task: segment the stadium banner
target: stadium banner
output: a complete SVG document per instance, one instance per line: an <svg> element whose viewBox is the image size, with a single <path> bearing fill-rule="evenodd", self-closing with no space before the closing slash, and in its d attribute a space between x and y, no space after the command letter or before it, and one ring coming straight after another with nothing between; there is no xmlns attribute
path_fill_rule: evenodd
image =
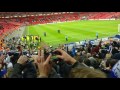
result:
<svg viewBox="0 0 120 90"><path fill-rule="evenodd" d="M115 18L110 18L112 19L88 19L91 20L115 20Z"/></svg>
<svg viewBox="0 0 120 90"><path fill-rule="evenodd" d="M107 41L108 39L108 37L104 38L102 38L102 41Z"/></svg>
<svg viewBox="0 0 120 90"><path fill-rule="evenodd" d="M80 18L79 20L75 20L69 21L62 21L49 23L42 24L38 24L38 25L42 25L51 24L60 23L71 22L80 21Z"/></svg>

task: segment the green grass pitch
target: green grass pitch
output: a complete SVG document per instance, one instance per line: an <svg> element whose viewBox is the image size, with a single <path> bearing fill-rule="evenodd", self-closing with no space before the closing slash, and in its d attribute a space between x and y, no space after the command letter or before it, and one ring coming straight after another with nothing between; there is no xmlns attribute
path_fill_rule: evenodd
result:
<svg viewBox="0 0 120 90"><path fill-rule="evenodd" d="M30 35L37 35L41 36L42 42L44 42L48 44L49 45L53 45L53 46L55 45L68 43L73 42L77 42L81 40L86 40L95 39L96 37L96 33L98 33L100 39L101 38L111 36L113 36L117 34L118 34L118 24L120 24L120 21L118 20L106 20L102 21L98 20L93 20L95 21L79 21L69 22L59 23L49 24L39 25L41 24L37 25L29 26L27 27L25 33L23 34ZM68 37L68 41L65 40L65 36L67 35ZM46 32L47 36L45 38L44 36L44 32ZM57 30L61 30L61 34L58 33Z"/></svg>

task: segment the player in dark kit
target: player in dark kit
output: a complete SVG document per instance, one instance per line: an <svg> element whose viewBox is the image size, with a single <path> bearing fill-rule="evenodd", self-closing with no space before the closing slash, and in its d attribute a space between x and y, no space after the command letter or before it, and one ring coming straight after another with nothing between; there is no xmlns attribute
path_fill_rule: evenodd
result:
<svg viewBox="0 0 120 90"><path fill-rule="evenodd" d="M98 33L96 33L96 39L98 39Z"/></svg>
<svg viewBox="0 0 120 90"><path fill-rule="evenodd" d="M38 41L40 39L37 37L34 38Z"/></svg>
<svg viewBox="0 0 120 90"><path fill-rule="evenodd" d="M26 39L27 38L26 35L22 38Z"/></svg>
<svg viewBox="0 0 120 90"><path fill-rule="evenodd" d="M41 36L40 38L40 43L41 41Z"/></svg>
<svg viewBox="0 0 120 90"><path fill-rule="evenodd" d="M66 41L68 41L68 36L64 37L66 38Z"/></svg>
<svg viewBox="0 0 120 90"><path fill-rule="evenodd" d="M44 32L44 36L46 37L46 32Z"/></svg>
<svg viewBox="0 0 120 90"><path fill-rule="evenodd" d="M60 33L60 30L58 30L58 33Z"/></svg>
<svg viewBox="0 0 120 90"><path fill-rule="evenodd" d="M29 39L31 43L32 40L32 36L30 34Z"/></svg>

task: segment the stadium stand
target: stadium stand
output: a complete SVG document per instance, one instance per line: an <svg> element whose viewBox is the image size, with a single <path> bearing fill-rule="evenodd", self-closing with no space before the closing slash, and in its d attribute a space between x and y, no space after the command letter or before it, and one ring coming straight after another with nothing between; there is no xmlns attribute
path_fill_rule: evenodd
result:
<svg viewBox="0 0 120 90"><path fill-rule="evenodd" d="M34 42L29 44L29 46L26 42L26 36L23 37L25 42L23 42L20 38L20 37L7 38L8 40L4 39L9 35L13 35L17 33L14 32L20 33L24 33L25 26L29 25L42 24L61 22L73 21L80 20L86 20L113 19L120 19L120 12L71 12L73 13L67 12L40 12L42 13L34 12L0 12L0 78L120 78L120 70L116 70L120 68L118 66L120 58L120 35L115 36L115 38L109 38L103 41L98 39L96 42L99 44L95 44L95 40L93 44L92 41L85 42L87 41L81 43L83 44L79 47L74 43L71 44L73 45L61 45L61 44L56 48L47 45L43 43L42 42L41 47L36 48Z"/></svg>

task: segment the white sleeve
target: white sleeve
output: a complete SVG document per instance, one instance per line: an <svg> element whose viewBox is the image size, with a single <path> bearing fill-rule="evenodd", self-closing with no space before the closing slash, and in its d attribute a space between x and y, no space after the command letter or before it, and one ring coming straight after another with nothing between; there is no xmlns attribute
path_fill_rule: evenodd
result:
<svg viewBox="0 0 120 90"><path fill-rule="evenodd" d="M10 62L7 66L7 68L13 68L13 64Z"/></svg>

